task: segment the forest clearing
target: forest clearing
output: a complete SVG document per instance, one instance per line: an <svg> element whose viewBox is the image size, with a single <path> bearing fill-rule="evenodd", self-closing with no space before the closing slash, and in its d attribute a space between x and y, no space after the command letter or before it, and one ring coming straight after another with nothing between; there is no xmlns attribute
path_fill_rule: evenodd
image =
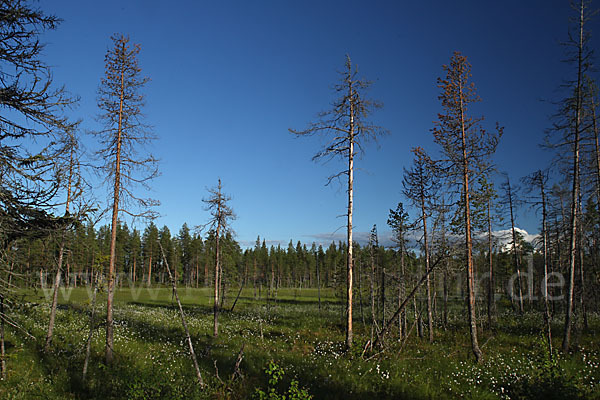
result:
<svg viewBox="0 0 600 400"><path fill-rule="evenodd" d="M600 99L594 53L599 17L592 0L531 0L510 8L503 2L366 2L362 0L181 2L107 0L103 2L0 0L0 399L243 399L268 400L352 399L600 399Z"/></svg>
<svg viewBox="0 0 600 400"><path fill-rule="evenodd" d="M329 290L323 291L320 311L316 289L280 289L276 299L266 297L254 299L252 290L244 289L233 312L221 313L221 334L216 339L212 335L210 289L181 289L181 296L193 341L208 389L203 391L198 388L184 340L184 334L170 288L141 289L137 294L129 289L120 289L115 296L115 337L116 369L102 368L104 330L97 326L92 343L92 356L86 384L82 382L81 374L85 353L90 305L89 290L78 288L72 290L58 309L56 334L59 344L49 353L43 353L43 340L28 339L17 334L8 338L11 368L7 380L0 384L0 391L6 399L49 398L146 399L258 398L257 387L266 392L270 386L265 371L271 362L285 372L279 382L272 386L280 396L287 393L292 379L314 399L349 399L382 398L406 399L501 398L571 399L600 397L599 337L600 321L596 313L589 317L589 330L578 336L578 352L558 356L555 367L548 365L544 336L538 313L531 311L517 318L510 307L499 312L498 329L482 331L482 349L492 355L481 364L473 364L469 355L469 340L465 334L464 303L453 302L446 330L440 329L433 344L419 337L416 327L406 340L399 340L397 330L391 334L386 352L362 354L363 346L369 339L370 327L357 320L356 341L361 345L348 352L344 350L343 303ZM43 339L48 308L41 292L27 291L26 298L18 323L34 335ZM223 308L230 309L236 297L233 289ZM98 315L103 313L105 295L100 293ZM561 325L556 319L553 327L558 335ZM242 360L236 370L236 363L241 350ZM309 398L299 395L291 399Z"/></svg>

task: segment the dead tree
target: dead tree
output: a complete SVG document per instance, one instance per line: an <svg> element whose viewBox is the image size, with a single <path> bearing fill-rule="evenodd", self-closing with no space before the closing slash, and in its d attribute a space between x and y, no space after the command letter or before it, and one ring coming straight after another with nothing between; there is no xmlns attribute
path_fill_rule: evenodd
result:
<svg viewBox="0 0 600 400"><path fill-rule="evenodd" d="M539 170L523 178L523 183L526 184L526 189L529 193L535 189L539 191L539 198L529 202L536 207L541 207L542 217L542 242L544 266L543 268L544 274L544 284L542 285L544 304L544 320L545 324L549 355L552 360L553 355L550 308L549 303L547 286L548 282L548 266L549 262L548 251L548 239L547 216L546 191L546 187L548 180L548 172Z"/></svg>
<svg viewBox="0 0 600 400"><path fill-rule="evenodd" d="M62 175L66 175L66 187L65 216L67 219L70 215L70 208L73 199L77 199L82 193L82 178L80 173L79 156L79 142L74 129L69 129L65 138L64 150L57 155L56 160L59 164ZM58 298L58 293L61 279L63 259L65 250L66 235L69 227L67 224L60 234L59 251L53 289L53 294L50 312L48 328L46 338L45 351L49 351L52 342ZM86 213L83 207L78 214Z"/></svg>
<svg viewBox="0 0 600 400"><path fill-rule="evenodd" d="M521 314L524 312L522 287L521 270L520 263L521 259L519 253L518 242L515 227L515 222L514 211L516 204L521 202L517 200L515 193L515 187L511 185L508 175L506 175L506 180L502 185L502 189L504 194L502 199L509 212L511 224L511 231L512 239L511 246L512 250L514 267L517 274L518 291L519 311ZM510 297L514 299L514 295Z"/></svg>
<svg viewBox="0 0 600 400"><path fill-rule="evenodd" d="M381 107L380 103L366 99L363 93L372 85L370 81L358 78L357 68L353 65L347 54L344 72L340 73L341 77L340 81L335 87L336 94L341 96L334 101L332 110L321 112L318 116L320 121L310 124L306 130L296 130L290 129L290 132L298 136L326 135L328 137L326 146L313 157L313 161L341 158L347 161L347 168L329 177L327 185L334 180L346 175L348 200L347 205L347 254L346 329L346 344L348 348L352 346L353 334L352 326L353 316L353 218L354 184L354 162L357 155L363 151L363 147L368 141L373 140L385 132L382 128L368 122L369 115L376 109Z"/></svg>
<svg viewBox="0 0 600 400"><path fill-rule="evenodd" d="M471 80L471 67L466 57L456 51L451 59L450 64L442 66L446 74L445 78L438 78L438 86L442 91L439 97L441 101L444 112L439 114L433 130L434 140L442 149L443 158L440 162L440 166L451 184L457 188L456 192L461 194L461 200L457 203L462 216L465 239L465 248L468 290L468 315L472 350L477 362L481 361L483 356L478 343L477 326L475 304L475 283L473 253L471 202L471 186L474 175L486 172L489 168L488 160L495 150L503 130L497 125L495 134L488 132L481 127L482 118L475 118L468 115L468 108L471 103L481 101Z"/></svg>
<svg viewBox="0 0 600 400"><path fill-rule="evenodd" d="M194 349L189 331L182 306L178 295L176 281L170 269L164 250L160 241L157 241L161 250L162 257L171 283L172 287L173 294L177 302L183 327L186 335L186 340L188 344L188 348L195 368L197 378L200 386L203 388L204 384L199 367Z"/></svg>
<svg viewBox="0 0 600 400"><path fill-rule="evenodd" d="M143 189L148 189L147 183L158 174L157 161L152 155L143 155L143 147L149 144L153 138L147 126L141 122L144 97L140 92L149 79L140 77L141 70L138 64L138 55L141 49L140 45L130 43L129 38L123 35L112 35L111 40L114 48L108 50L105 57L105 73L98 90L98 106L101 111L99 118L104 126L103 130L94 132L101 142L101 148L97 153L103 163L102 169L106 176L105 181L112 189L108 207L112 210L111 225L110 256L107 283L106 362L111 364L113 357L113 304L115 276L116 242L118 220L120 212L150 218L157 216L150 208L157 205L158 201L134 195L134 188L141 184ZM130 208L124 208L134 202L141 209L137 213Z"/></svg>
<svg viewBox="0 0 600 400"><path fill-rule="evenodd" d="M210 212L211 218L204 226L215 233L215 268L214 297L213 314L214 318L213 333L214 337L218 337L219 292L221 283L220 278L222 274L220 254L220 236L231 230L230 225L230 221L236 217L228 203L232 200L230 196L223 194L221 180L219 178L217 187L208 189L209 197L202 200L206 205L206 210Z"/></svg>

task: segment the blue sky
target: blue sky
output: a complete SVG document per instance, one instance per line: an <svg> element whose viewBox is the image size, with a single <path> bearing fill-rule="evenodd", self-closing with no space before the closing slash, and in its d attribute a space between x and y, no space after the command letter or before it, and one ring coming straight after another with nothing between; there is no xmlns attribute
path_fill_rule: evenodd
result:
<svg viewBox="0 0 600 400"><path fill-rule="evenodd" d="M494 161L515 180L548 163L551 155L538 147L555 107L549 101L559 98L558 87L573 71L560 60L565 57L559 43L567 38L569 1L343 1L101 1L52 0L39 6L65 20L56 31L44 34L45 60L53 66L54 79L82 98L72 116L82 118L84 130L97 129L96 91L103 73L105 53L113 33L125 33L142 46L139 62L144 74L152 80L146 87L146 120L159 138L150 149L160 160L161 175L153 184L152 196L160 200L158 226L167 225L175 234L185 221L191 226L205 223L208 217L201 201L220 176L238 217L233 226L241 244L254 242L257 235L270 241L324 241L342 235L344 222L345 188L340 184L325 185L327 176L341 168L338 163L316 164L310 160L321 144L317 138L293 138L287 128L303 129L321 110L327 110L334 96L331 90L343 66L345 54L349 54L363 76L374 81L369 97L382 101L385 107L373 115L373 121L391 131L378 145L367 146L366 153L356 164L355 231L368 232L374 223L385 235L388 210L401 201L402 170L411 165L411 148L418 145L435 154L430 130L440 109L436 80L455 49L464 53L472 64L473 79L483 100L472 112L485 115L490 130L497 120L506 130ZM522 210L517 224L531 233L539 228L533 213ZM599 33L597 18L589 28ZM86 143L93 149L93 139L87 138Z"/></svg>

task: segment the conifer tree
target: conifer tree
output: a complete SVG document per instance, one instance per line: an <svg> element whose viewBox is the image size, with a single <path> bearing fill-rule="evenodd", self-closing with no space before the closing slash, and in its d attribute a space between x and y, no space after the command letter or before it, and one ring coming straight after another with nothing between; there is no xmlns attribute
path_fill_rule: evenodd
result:
<svg viewBox="0 0 600 400"><path fill-rule="evenodd" d="M147 190L149 180L157 176L157 161L152 155L144 154L143 149L154 138L149 129L142 121L142 108L144 104L144 95L140 92L149 79L140 76L141 70L138 64L138 57L141 47L136 44L131 44L128 37L116 34L111 37L113 47L107 51L105 58L105 73L98 90L98 106L101 111L99 119L103 124L103 129L94 133L102 143L98 155L103 163L102 168L105 174L105 180L110 187L109 206L112 211L110 243L110 259L107 274L107 291L106 358L107 363L111 363L113 358L113 322L112 309L114 292L117 230L119 214L125 212L130 215L149 218L157 215L150 207L157 205L157 201L137 195L133 189L140 185ZM137 210L131 209L136 206Z"/></svg>
<svg viewBox="0 0 600 400"><path fill-rule="evenodd" d="M403 187L403 193L420 212L419 220L414 224L422 226L423 236L423 245L425 260L426 285L427 297L427 309L428 319L429 341L433 342L434 336L430 277L428 273L430 269L430 247L427 223L433 208L433 199L439 182L436 176L432 160L428 156L422 148L417 147L411 150L415 156L411 170L404 170Z"/></svg>
<svg viewBox="0 0 600 400"><path fill-rule="evenodd" d="M214 317L213 336L218 337L219 292L221 284L222 270L221 261L220 240L221 236L231 232L230 221L236 218L235 214L229 204L231 197L222 192L222 186L220 178L216 187L209 189L209 197L202 200L206 205L206 210L210 212L211 217L209 222L203 226L214 232L215 240L215 245L214 294L213 315Z"/></svg>
<svg viewBox="0 0 600 400"><path fill-rule="evenodd" d="M442 91L439 97L442 103L443 112L439 114L433 130L434 140L440 146L444 157L441 164L451 185L458 188L457 192L461 194L461 199L459 203L464 222L465 248L465 258L467 273L468 316L470 329L472 350L477 362L481 361L483 356L478 343L475 304L475 282L473 256L472 223L471 208L471 187L475 175L486 171L489 167L488 160L495 150L502 132L501 128L497 126L497 133L490 133L483 129L481 125L482 118L475 118L469 115L469 104L480 101L474 85L471 81L471 66L461 53L455 52L448 65L442 66L447 76L438 79L438 86Z"/></svg>
<svg viewBox="0 0 600 400"><path fill-rule="evenodd" d="M298 130L290 129L290 132L298 136L324 135L328 138L325 147L315 154L312 161L327 160L339 157L347 162L347 168L329 177L328 183L345 175L347 179L347 190L348 198L346 215L347 219L346 264L347 269L346 280L346 346L351 348L353 339L353 330L352 326L353 318L353 237L354 183L354 164L356 156L364 149L364 145L369 141L374 140L386 131L380 127L372 124L368 121L369 115L376 109L381 107L380 103L369 100L363 94L370 86L372 82L358 78L357 68L353 65L348 54L346 58L345 69L340 73L341 78L339 83L335 85L335 92L339 96L333 103L333 109L319 113L319 120L310 124L306 130Z"/></svg>

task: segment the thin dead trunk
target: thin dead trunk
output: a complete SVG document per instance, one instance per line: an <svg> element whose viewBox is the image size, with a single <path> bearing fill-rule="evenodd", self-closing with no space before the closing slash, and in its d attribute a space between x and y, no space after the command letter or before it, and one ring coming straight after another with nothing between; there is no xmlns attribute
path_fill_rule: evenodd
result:
<svg viewBox="0 0 600 400"><path fill-rule="evenodd" d="M213 336L216 337L218 336L218 323L219 303L220 271L220 241L221 219L221 204L220 201L217 205L217 222L215 242L215 272L214 295L214 304L213 308L214 320L214 325ZM221 186L221 182L219 178L218 190L220 196Z"/></svg>
<svg viewBox="0 0 600 400"><path fill-rule="evenodd" d="M583 64L583 47L584 35L583 31L584 23L584 2L582 0L580 8L579 31L578 64L578 71L576 93L576 102L573 150L573 181L571 201L571 215L569 253L569 283L567 299L567 306L565 318L564 333L562 346L563 352L568 352L570 347L571 330L573 319L573 306L575 279L576 257L576 240L578 224L577 211L577 207L579 196L579 159L581 112L581 105L582 95L581 91Z"/></svg>
<svg viewBox="0 0 600 400"><path fill-rule="evenodd" d="M540 175L540 185L542 204L542 228L544 267L544 284L542 285L545 310L544 319L545 319L548 348L550 360L552 360L553 354L551 324L551 319L548 295L547 282L548 284L548 243L547 220L546 201L543 177Z"/></svg>
<svg viewBox="0 0 600 400"><path fill-rule="evenodd" d="M6 363L5 342L5 325L4 302L4 295L0 292L0 378L5 381L6 377Z"/></svg>
<svg viewBox="0 0 600 400"><path fill-rule="evenodd" d="M383 343L386 334L390 329L395 322L395 321L405 309L409 302L413 300L418 290L426 281L427 277L437 266L445 257L443 256L436 260L430 267L429 271L426 272L415 285L411 292L408 294L404 300L399 306L392 316L381 329L380 333L375 340L374 347L378 345Z"/></svg>
<svg viewBox="0 0 600 400"><path fill-rule="evenodd" d="M425 205L425 194L421 191L421 206L423 225L423 231L425 258L426 280L427 309L428 321L429 341L433 342L434 338L433 325L432 306L431 297L431 286L429 274L430 265L430 259L428 238L427 225L427 217Z"/></svg>
<svg viewBox="0 0 600 400"><path fill-rule="evenodd" d="M49 322L45 346L45 351L48 352L52 343L56 312L58 300L58 292L60 284L66 236L66 232L67 228L65 228L61 235L61 239L59 251L59 255L57 265L57 269L54 282L53 291L53 295L49 319ZM71 189L72 187L74 147L71 147L69 165L69 172L67 184L67 196L65 206L65 216L69 216L69 211L71 199Z"/></svg>
<svg viewBox="0 0 600 400"><path fill-rule="evenodd" d="M230 312L234 312L233 311L242 292L244 286L244 282L242 279L241 283L240 288L233 304L230 310Z"/></svg>
<svg viewBox="0 0 600 400"><path fill-rule="evenodd" d="M492 234L491 211L492 201L491 196L488 199L487 215L488 227L488 249L489 269L488 292L488 302L487 306L488 322L489 328L492 329L493 327L494 305L495 307L494 296L494 285L493 262L493 238Z"/></svg>
<svg viewBox="0 0 600 400"><path fill-rule="evenodd" d="M106 364L112 363L113 357L113 344L114 340L113 327L113 306L115 265L116 255L116 239L118 219L120 194L121 174L120 168L121 164L122 128L124 99L125 95L124 76L123 69L120 74L120 87L118 125L116 143L116 152L114 185L111 230L110 255L109 268L107 280L107 310L106 333ZM122 47L121 51L125 54L125 43L122 43Z"/></svg>
<svg viewBox="0 0 600 400"><path fill-rule="evenodd" d="M351 348L353 340L353 329L352 325L353 321L353 237L353 185L354 181L353 174L355 134L354 129L354 105L352 101L350 103L350 119L349 138L348 161L348 197L347 220L347 272L347 311L346 334L346 347ZM354 95L352 85L349 85L349 95L351 99Z"/></svg>
<svg viewBox="0 0 600 400"><path fill-rule="evenodd" d="M507 192L509 204L511 222L512 242L512 250L514 263L517 274L518 287L519 293L519 310L521 314L524 312L523 302L522 287L521 273L520 266L520 258L518 253L517 244L517 239L515 227L513 207L513 195L511 187L509 178L507 177Z"/></svg>
<svg viewBox="0 0 600 400"><path fill-rule="evenodd" d="M196 356L189 331L186 321L185 316L177 291L177 287L176 282L172 274L167 261L162 244L158 241L161 251L164 262L166 268L171 282L173 293L177 302L183 327L185 332L186 338L188 345L189 352L193 362L199 384L202 387L204 387L204 383L201 374Z"/></svg>
<svg viewBox="0 0 600 400"><path fill-rule="evenodd" d="M318 259L318 256L316 256L316 270L317 278L318 298L318 308L320 312L321 310L321 294L320 275Z"/></svg>
<svg viewBox="0 0 600 400"><path fill-rule="evenodd" d="M483 355L479 347L477 334L475 302L475 284L474 269L472 251L471 225L470 202L469 179L469 170L467 154L465 123L463 101L463 89L461 85L460 90L461 131L462 143L463 175L463 184L465 208L465 221L467 268L468 292L468 301L469 323L470 329L472 350L477 363L482 361Z"/></svg>
<svg viewBox="0 0 600 400"><path fill-rule="evenodd" d="M91 344L93 336L95 329L94 325L95 323L95 315L97 292L97 288L98 272L93 280L93 289L89 327L88 337L86 343L86 354L82 374L82 378L85 382L87 373L88 365L91 352Z"/></svg>

